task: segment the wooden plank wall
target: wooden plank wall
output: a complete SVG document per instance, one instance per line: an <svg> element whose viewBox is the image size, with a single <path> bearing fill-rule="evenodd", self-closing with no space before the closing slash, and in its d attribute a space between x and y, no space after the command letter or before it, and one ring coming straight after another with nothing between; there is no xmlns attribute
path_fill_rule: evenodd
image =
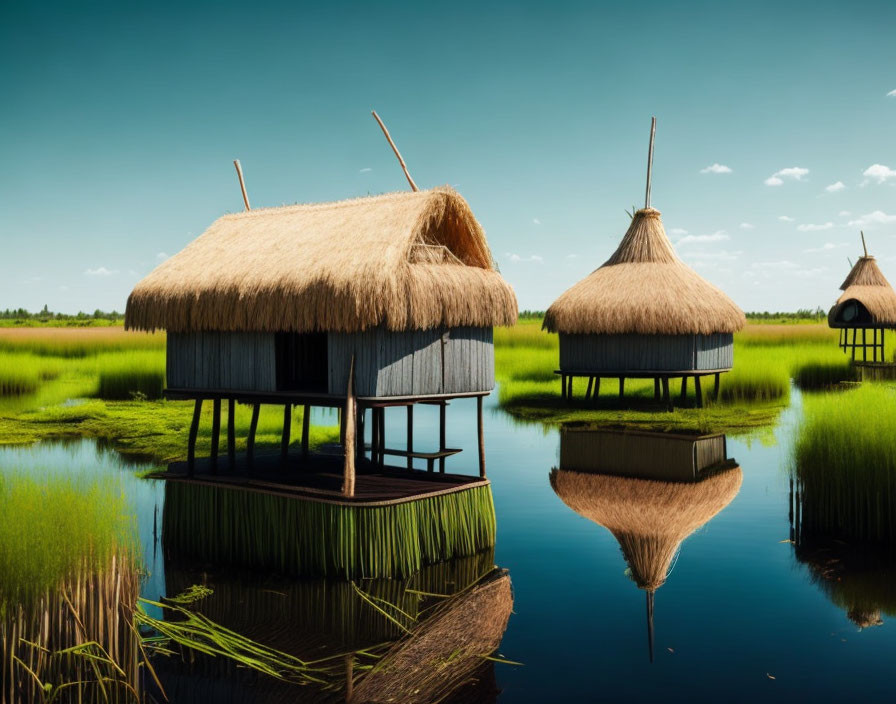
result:
<svg viewBox="0 0 896 704"><path fill-rule="evenodd" d="M171 332L167 336L167 383L170 388L243 390L272 391L276 389L276 369L274 343L274 335L269 333L240 333L206 332L178 333Z"/></svg>
<svg viewBox="0 0 896 704"><path fill-rule="evenodd" d="M564 428L561 432L560 453L560 468L564 470L601 473L640 478L673 481L684 481L696 479L702 469L725 460L725 440L723 436L695 437L667 435L660 433L616 432L612 431L569 429Z"/></svg>
<svg viewBox="0 0 896 704"><path fill-rule="evenodd" d="M491 390L494 386L494 354L491 328L455 328L444 332L436 329L419 331L391 332L381 327L359 333L330 333L328 341L329 393L344 393L351 356L355 354L355 392L362 396L385 396L424 395Z"/></svg>
<svg viewBox="0 0 896 704"><path fill-rule="evenodd" d="M570 371L588 371L701 370L730 368L733 363L733 334L719 334L707 336L695 335L596 335L560 334L560 369Z"/></svg>

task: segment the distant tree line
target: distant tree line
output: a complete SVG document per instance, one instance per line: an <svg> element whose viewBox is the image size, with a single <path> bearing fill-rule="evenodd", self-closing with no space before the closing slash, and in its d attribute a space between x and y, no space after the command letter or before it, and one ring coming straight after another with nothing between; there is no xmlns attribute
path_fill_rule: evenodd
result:
<svg viewBox="0 0 896 704"><path fill-rule="evenodd" d="M784 321L793 320L805 320L809 319L822 320L827 318L827 311L819 307L815 309L799 309L794 312L771 312L767 311L759 312L747 312L746 317L751 320L780 320ZM519 319L539 319L544 317L544 311L523 310L519 312Z"/></svg>
<svg viewBox="0 0 896 704"><path fill-rule="evenodd" d="M124 318L122 314L114 310L108 312L97 309L92 313L80 311L76 314L67 314L50 311L46 304L41 311L33 313L22 308L16 309L7 309L0 312L0 320L33 320L47 322L54 320L65 321L77 321L100 320L118 321Z"/></svg>

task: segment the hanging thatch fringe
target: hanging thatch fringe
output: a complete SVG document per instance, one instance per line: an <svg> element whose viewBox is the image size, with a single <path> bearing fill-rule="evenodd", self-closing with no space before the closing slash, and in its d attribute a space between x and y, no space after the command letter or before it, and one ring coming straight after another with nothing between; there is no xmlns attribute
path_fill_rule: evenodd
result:
<svg viewBox="0 0 896 704"><path fill-rule="evenodd" d="M449 186L425 191L401 193L336 202L261 209L224 216L181 252L165 261L137 285L128 300L125 323L127 329L187 331L204 330L234 331L355 332L383 324L392 331L438 327L511 325L516 321L517 303L512 289L496 270L483 230L466 201ZM441 264L414 263L414 248L421 244L445 247L454 256Z"/></svg>
<svg viewBox="0 0 896 704"><path fill-rule="evenodd" d="M614 254L598 269L562 294L547 311L543 325L548 331L571 334L694 334L734 333L745 325L745 314L720 290L702 278L679 259L667 237L657 210L647 207L635 213L630 226Z"/></svg>

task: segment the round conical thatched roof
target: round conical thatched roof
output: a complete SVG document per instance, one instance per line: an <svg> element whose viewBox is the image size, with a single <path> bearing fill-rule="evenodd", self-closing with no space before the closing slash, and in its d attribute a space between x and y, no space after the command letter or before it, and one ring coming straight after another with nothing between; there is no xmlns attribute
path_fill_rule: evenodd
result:
<svg viewBox="0 0 896 704"><path fill-rule="evenodd" d="M874 257L866 254L857 261L840 288L843 292L829 312L829 325L839 327L844 324L844 320L839 320L841 311L852 301L856 301L866 308L872 319L871 322L879 325L896 325L896 293L880 270Z"/></svg>
<svg viewBox="0 0 896 704"><path fill-rule="evenodd" d="M679 259L665 232L659 210L645 208L635 213L630 226L614 254L599 268L562 294L546 312L544 328L553 332L576 334L698 334L733 333L745 325L745 315L727 295L701 277Z"/></svg>
<svg viewBox="0 0 896 704"><path fill-rule="evenodd" d="M682 541L697 529L708 522L733 500L741 486L742 472L739 466L720 472L698 482L667 482L554 469L550 476L551 487L571 509L609 530L619 543L634 580L639 588L653 591L664 583L673 559Z"/></svg>

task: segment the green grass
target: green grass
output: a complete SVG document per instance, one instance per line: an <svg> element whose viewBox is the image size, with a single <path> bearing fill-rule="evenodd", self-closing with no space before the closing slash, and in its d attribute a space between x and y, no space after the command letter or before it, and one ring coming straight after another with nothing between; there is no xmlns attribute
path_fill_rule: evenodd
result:
<svg viewBox="0 0 896 704"><path fill-rule="evenodd" d="M854 382L860 380L860 374L849 358L837 361L809 362L798 366L794 373L794 382L802 390L821 390L834 388L844 382Z"/></svg>
<svg viewBox="0 0 896 704"><path fill-rule="evenodd" d="M40 356L69 358L86 357L108 352L119 352L129 350L165 350L166 337L163 333L155 334L126 332L120 327L109 327L92 328L42 328L0 329L0 352L27 352Z"/></svg>
<svg viewBox="0 0 896 704"><path fill-rule="evenodd" d="M824 534L891 542L896 540L896 452L896 389L889 386L866 384L855 389L836 394L825 394L806 398L803 420L799 428L794 448L794 468L801 492L802 522L804 529Z"/></svg>
<svg viewBox="0 0 896 704"><path fill-rule="evenodd" d="M43 382L57 378L60 374L62 365L56 360L42 358L28 353L8 353L0 352L0 397L7 396L17 396L34 393L39 390Z"/></svg>
<svg viewBox="0 0 896 704"><path fill-rule="evenodd" d="M137 397L152 400L161 398L165 383L165 352L150 350L130 351L103 354L97 362L98 374L97 397L109 400L124 400Z"/></svg>
<svg viewBox="0 0 896 704"><path fill-rule="evenodd" d="M411 576L427 564L472 555L495 545L495 513L489 485L398 504L377 507L331 504L257 492L172 482L167 483L162 537L166 549L180 557L274 571L295 576L333 576L345 578L401 578Z"/></svg>
<svg viewBox="0 0 896 704"><path fill-rule="evenodd" d="M114 554L133 553L136 549L135 533L136 527L132 508L122 493L97 482L81 481L50 473L40 478L11 471L0 476L0 605L28 603L79 574L96 572L104 568Z"/></svg>

